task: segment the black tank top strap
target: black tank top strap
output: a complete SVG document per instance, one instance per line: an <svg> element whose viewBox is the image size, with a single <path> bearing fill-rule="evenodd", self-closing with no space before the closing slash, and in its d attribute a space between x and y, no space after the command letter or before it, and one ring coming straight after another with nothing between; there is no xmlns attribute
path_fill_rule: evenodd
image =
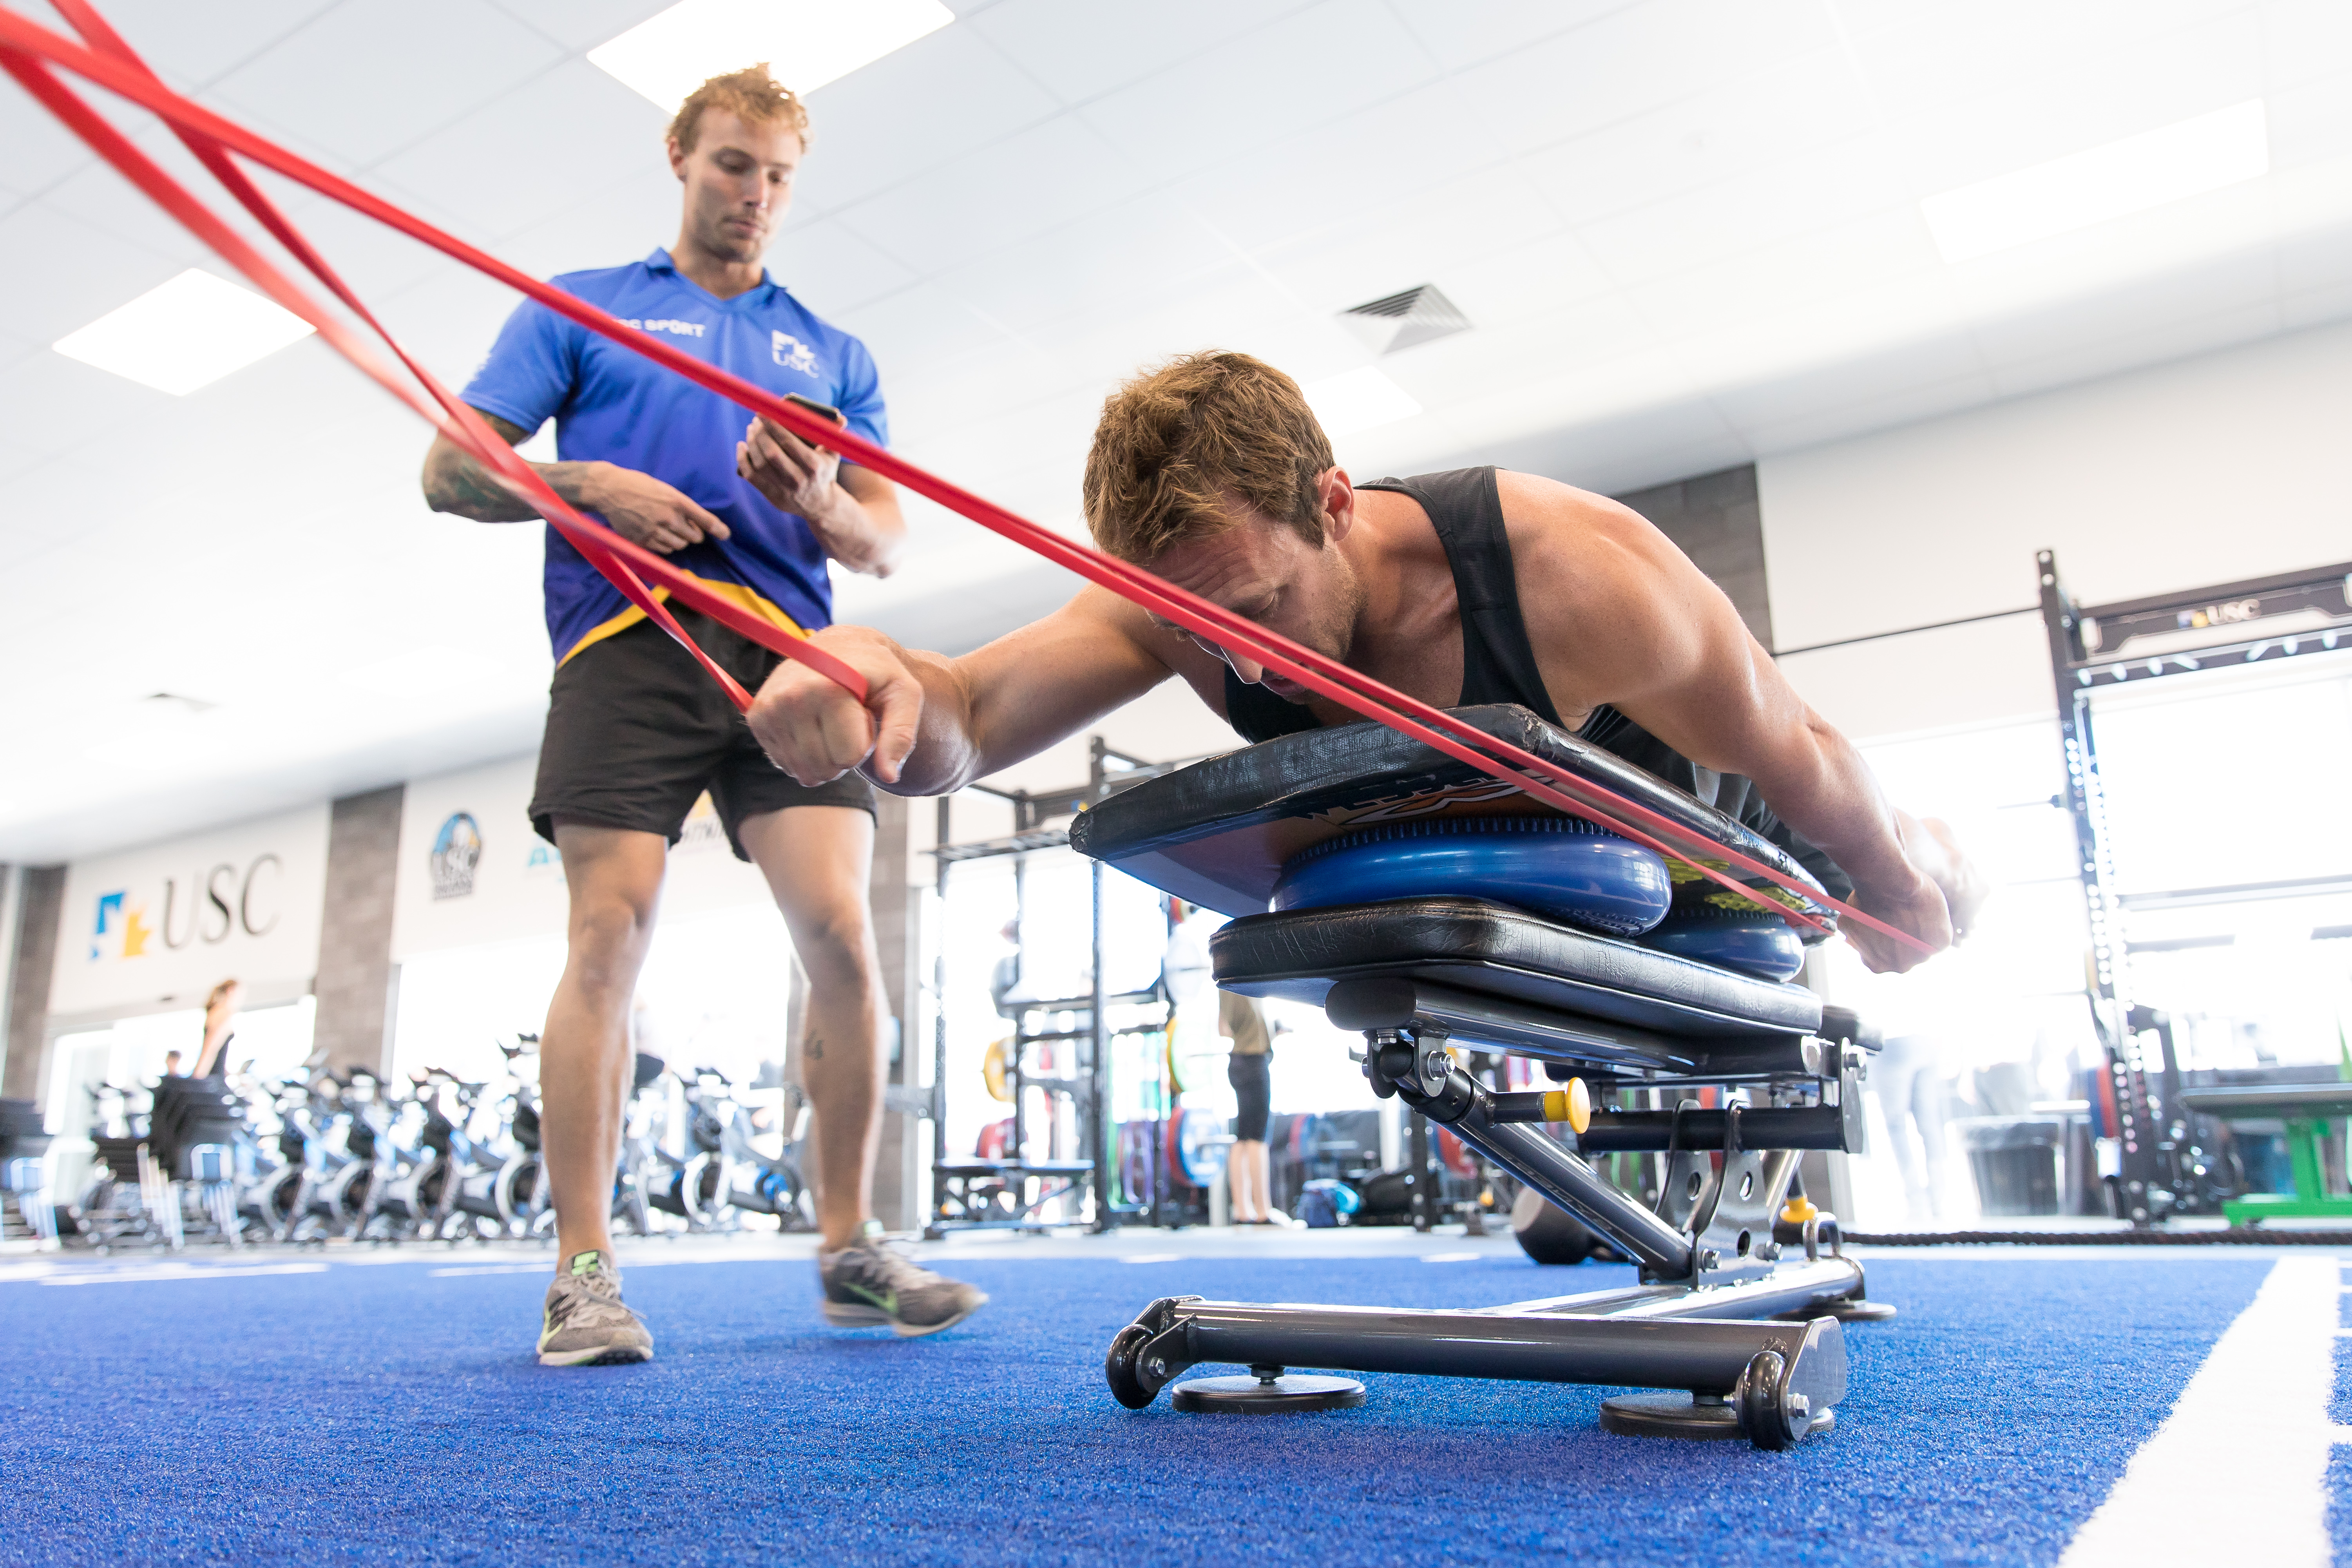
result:
<svg viewBox="0 0 2352 1568"><path fill-rule="evenodd" d="M1519 704L1557 726L1560 718L1541 678L1526 626L1494 466L1486 466L1403 479L1383 479L1357 488L1404 494L1421 505L1441 540L1454 580L1463 637L1464 679L1458 705Z"/></svg>

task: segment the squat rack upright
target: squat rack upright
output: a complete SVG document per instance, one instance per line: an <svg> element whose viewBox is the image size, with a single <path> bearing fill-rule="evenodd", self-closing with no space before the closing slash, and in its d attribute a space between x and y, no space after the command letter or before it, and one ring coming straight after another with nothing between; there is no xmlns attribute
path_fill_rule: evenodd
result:
<svg viewBox="0 0 2352 1568"><path fill-rule="evenodd" d="M2352 563L2095 605L2078 605L2063 584L2052 550L2036 555L2041 612L2050 649L2066 773L2065 802L2072 819L2092 939L2090 992L2104 1044L2120 1155L2117 1215L2143 1227L2191 1206L2196 1192L2179 1069L2166 1015L2132 1002L2127 945L2117 931L2120 915L2131 907L2175 907L2312 892L2346 883L2340 876L2123 895L2116 888L2092 710L2095 692L2110 687L2352 647ZM2155 1041L2158 1086L2151 1089L2146 1040Z"/></svg>
<svg viewBox="0 0 2352 1568"><path fill-rule="evenodd" d="M1170 1003L1163 978L1140 991L1106 994L1102 864L1089 862L1091 988L1086 996L1022 1002L1005 1066L1013 1092L1013 1137L1006 1157L950 1156L947 1139L948 1027L945 1002L947 935L943 927L933 969L933 1194L925 1235L935 1237L961 1228L1044 1229L1084 1222L1097 1232L1151 1212L1153 1205L1114 1202L1112 1178L1117 1154L1109 1141L1110 1042L1119 1035L1163 1031L1169 1019L1139 1028L1112 1030L1107 1023L1110 1006ZM1024 868L1029 854L1069 845L1066 819L1123 790L1194 761L1154 763L1118 751L1097 734L1088 739L1089 779L1079 786L1043 792L969 785L1013 805L1015 830L1007 837L965 844L953 843L950 795L936 800L936 889L943 916L951 867L968 860L1012 857L1015 881L1016 932L1025 914ZM1076 1161L1026 1158L1026 1092L1029 1086L1071 1096L1076 1107L1081 1149ZM1025 1058L1029 1045L1070 1040L1081 1050L1076 1073L1044 1078L1028 1072ZM1003 1192L1008 1183L1016 1197L1012 1214L975 1208L981 1194ZM1078 1014L1084 1020L1075 1028L1031 1027L1032 1017ZM1154 1195L1163 1186L1160 1137L1151 1141ZM1048 1221L1038 1216L1046 1203L1066 1198L1066 1219ZM1091 1218L1078 1218L1091 1198Z"/></svg>

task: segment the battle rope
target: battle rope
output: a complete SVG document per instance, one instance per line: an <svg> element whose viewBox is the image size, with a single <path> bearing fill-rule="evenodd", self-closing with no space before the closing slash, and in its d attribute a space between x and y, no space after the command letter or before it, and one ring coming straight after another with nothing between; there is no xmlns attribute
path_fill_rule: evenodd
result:
<svg viewBox="0 0 2352 1568"><path fill-rule="evenodd" d="M803 660L865 701L865 680L835 656L732 604L674 566L577 513L467 409L415 364L309 246L225 157L231 150L482 271L554 310L820 446L956 511L1194 634L1249 657L1354 713L1387 725L1539 800L1679 860L1742 898L1758 897L1726 873L1733 868L1772 884L1796 902L1777 911L1794 923L1826 929L1813 910L1836 913L1927 953L1927 942L1591 781L1553 772L1540 758L1130 565L1078 544L968 492L806 410L614 320L173 92L144 67L85 0L63 0L58 8L99 48L95 52L0 6L0 65L118 169L277 301L311 323L327 342L495 473L704 665L743 709L751 698L691 642L646 583L782 656ZM438 412L407 392L355 339L53 77L42 61L62 67L159 114L289 251L384 341L431 394Z"/></svg>

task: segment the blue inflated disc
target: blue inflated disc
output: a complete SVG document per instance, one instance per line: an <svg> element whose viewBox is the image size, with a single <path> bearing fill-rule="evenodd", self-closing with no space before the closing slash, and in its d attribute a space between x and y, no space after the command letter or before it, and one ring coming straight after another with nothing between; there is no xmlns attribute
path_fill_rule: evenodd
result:
<svg viewBox="0 0 2352 1568"><path fill-rule="evenodd" d="M1798 929L1778 915L1758 910L1727 910L1701 903L1678 905L1668 919L1641 938L1641 944L1693 960L1782 983L1792 979L1803 967L1804 951Z"/></svg>
<svg viewBox="0 0 2352 1568"><path fill-rule="evenodd" d="M1269 903L1276 911L1416 898L1453 896L1492 900L1612 935L1631 936L1653 928L1667 913L1673 891L1664 861L1656 853L1580 819L1564 817L1490 816L1434 818L1359 828L1309 847L1285 865Z"/></svg>

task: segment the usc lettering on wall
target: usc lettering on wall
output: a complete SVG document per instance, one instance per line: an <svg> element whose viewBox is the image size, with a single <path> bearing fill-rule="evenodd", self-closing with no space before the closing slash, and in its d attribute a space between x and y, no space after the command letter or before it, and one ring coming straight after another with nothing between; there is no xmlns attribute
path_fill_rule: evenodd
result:
<svg viewBox="0 0 2352 1568"><path fill-rule="evenodd" d="M323 911L329 807L321 805L179 840L76 862L68 868L50 1004L52 1012L65 1015L199 1000L216 981L234 975L254 987L308 983L316 971Z"/></svg>

